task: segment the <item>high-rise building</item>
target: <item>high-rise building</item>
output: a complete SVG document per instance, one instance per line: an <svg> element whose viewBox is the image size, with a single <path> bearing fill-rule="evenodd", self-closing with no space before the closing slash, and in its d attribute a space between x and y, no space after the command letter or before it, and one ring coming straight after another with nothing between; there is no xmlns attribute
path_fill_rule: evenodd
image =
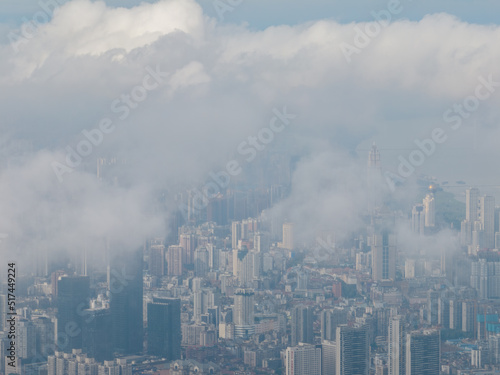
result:
<svg viewBox="0 0 500 375"><path fill-rule="evenodd" d="M209 269L209 254L206 248L204 247L199 247L199 248L195 250L194 257L194 263L195 275L198 277L204 277L207 273Z"/></svg>
<svg viewBox="0 0 500 375"><path fill-rule="evenodd" d="M406 339L406 375L440 375L440 330L423 330L421 331L415 331L407 334Z"/></svg>
<svg viewBox="0 0 500 375"><path fill-rule="evenodd" d="M435 214L436 216L435 207L435 203L434 194L430 193L424 198L423 203L425 218L425 227L434 227L435 225Z"/></svg>
<svg viewBox="0 0 500 375"><path fill-rule="evenodd" d="M303 306L297 306L292 309L291 344L293 347L299 343L305 343L314 344L314 339L313 324L314 322L313 309L309 307Z"/></svg>
<svg viewBox="0 0 500 375"><path fill-rule="evenodd" d="M323 340L321 345L322 347L322 375L335 375L336 369L336 342L334 341Z"/></svg>
<svg viewBox="0 0 500 375"><path fill-rule="evenodd" d="M425 224L425 216L424 205L422 204L418 204L413 206L412 213L412 231L417 234L422 235L424 234Z"/></svg>
<svg viewBox="0 0 500 375"><path fill-rule="evenodd" d="M321 313L321 340L335 341L336 337L336 327L342 324L347 324L347 310L336 308L332 310L323 310Z"/></svg>
<svg viewBox="0 0 500 375"><path fill-rule="evenodd" d="M17 330L16 351L17 357L22 359L26 359L34 357L36 352L36 333L35 328L32 322L26 319L20 318L22 319L16 319L16 332Z"/></svg>
<svg viewBox="0 0 500 375"><path fill-rule="evenodd" d="M238 247L239 240L243 239L242 238L242 226L240 222L234 221L232 223L232 249L237 249Z"/></svg>
<svg viewBox="0 0 500 375"><path fill-rule="evenodd" d="M109 267L110 308L112 321L112 333L114 351L123 355L141 353L143 350L143 258L142 249L140 250L120 253L115 255Z"/></svg>
<svg viewBox="0 0 500 375"><path fill-rule="evenodd" d="M283 224L283 239L282 246L284 249L293 250L294 246L294 224L289 222Z"/></svg>
<svg viewBox="0 0 500 375"><path fill-rule="evenodd" d="M406 371L406 333L404 319L401 315L391 317L389 324L388 341L388 375L405 375Z"/></svg>
<svg viewBox="0 0 500 375"><path fill-rule="evenodd" d="M158 244L159 245L154 245L150 247L149 254L149 273L153 276L161 277L165 275L165 249L164 245Z"/></svg>
<svg viewBox="0 0 500 375"><path fill-rule="evenodd" d="M321 358L321 345L314 345L301 343L296 346L290 347L287 348L285 353L286 375L322 375L321 367L322 363Z"/></svg>
<svg viewBox="0 0 500 375"><path fill-rule="evenodd" d="M184 256L184 249L182 246L178 246L172 245L174 246L169 246L167 253L167 258L168 276L180 276L183 274L184 264L185 264L183 260Z"/></svg>
<svg viewBox="0 0 500 375"><path fill-rule="evenodd" d="M254 291L251 289L237 289L234 296L233 321L235 325L235 334L238 336L246 336L253 333L255 329L254 320Z"/></svg>
<svg viewBox="0 0 500 375"><path fill-rule="evenodd" d="M89 307L90 291L90 281L88 276L61 276L58 281L57 314L57 341L60 351L69 352L73 349L81 349L82 345L82 336L80 327L83 325L83 318L80 312Z"/></svg>
<svg viewBox="0 0 500 375"><path fill-rule="evenodd" d="M481 224L481 227L483 231L483 248L494 249L495 247L495 201L494 197L490 196L483 196L479 198L478 213L478 220Z"/></svg>
<svg viewBox="0 0 500 375"><path fill-rule="evenodd" d="M153 303L148 303L147 310L148 322L147 326L148 338L148 354L164 358L170 361L180 359L181 355L181 345L182 337L181 332L180 299L153 298Z"/></svg>
<svg viewBox="0 0 500 375"><path fill-rule="evenodd" d="M53 355L54 347L55 331L54 322L49 318L45 316L38 316L33 318L33 323L35 328L36 338L36 351L39 356L45 358L49 355Z"/></svg>
<svg viewBox="0 0 500 375"><path fill-rule="evenodd" d="M377 281L384 280L395 280L396 268L396 252L397 242L396 235L392 234L387 231L383 231L382 234L377 234L373 235L371 248L372 250L372 279Z"/></svg>
<svg viewBox="0 0 500 375"><path fill-rule="evenodd" d="M194 260L194 253L197 246L197 240L195 235L190 233L185 233L180 235L179 240L179 245L184 249L182 253L183 253L183 257L182 261L186 264L193 264Z"/></svg>
<svg viewBox="0 0 500 375"><path fill-rule="evenodd" d="M92 309L83 310L83 315L85 316L83 328L83 339L82 350L88 357L93 358L100 362L113 359L112 325L112 322L110 309L100 308L96 308Z"/></svg>
<svg viewBox="0 0 500 375"><path fill-rule="evenodd" d="M374 142L368 156L367 173L367 181L368 191L370 203L373 208L381 206L381 193L380 189L382 184L382 177L381 164L380 153L375 143Z"/></svg>
<svg viewBox="0 0 500 375"><path fill-rule="evenodd" d="M368 329L366 325L356 325L351 327L346 325L341 325L337 327L336 344L336 375L368 375L370 364L369 360L370 352L368 333Z"/></svg>

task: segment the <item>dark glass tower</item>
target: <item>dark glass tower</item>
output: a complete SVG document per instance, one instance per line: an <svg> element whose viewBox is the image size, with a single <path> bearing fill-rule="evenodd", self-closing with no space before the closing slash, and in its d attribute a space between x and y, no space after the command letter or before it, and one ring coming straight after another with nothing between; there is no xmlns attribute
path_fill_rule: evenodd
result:
<svg viewBox="0 0 500 375"><path fill-rule="evenodd" d="M110 297L110 307L112 323L112 339L114 352L125 355L141 353L143 350L143 258L142 249L137 251L120 253L113 256L108 269L108 281Z"/></svg>
<svg viewBox="0 0 500 375"><path fill-rule="evenodd" d="M112 323L110 310L101 308L102 309L89 309L84 311L85 316L83 330L83 341L82 346L83 352L87 354L88 357L97 359L95 360L99 362L113 359L113 350L111 336Z"/></svg>
<svg viewBox="0 0 500 375"><path fill-rule="evenodd" d="M89 308L90 292L90 281L88 276L63 276L58 280L57 313L57 344L59 351L69 352L73 349L82 349L82 344L83 310Z"/></svg>
<svg viewBox="0 0 500 375"><path fill-rule="evenodd" d="M171 361L181 358L181 330L180 307L180 299L154 298L152 303L148 303L148 326L147 330L148 334L148 354L161 357Z"/></svg>

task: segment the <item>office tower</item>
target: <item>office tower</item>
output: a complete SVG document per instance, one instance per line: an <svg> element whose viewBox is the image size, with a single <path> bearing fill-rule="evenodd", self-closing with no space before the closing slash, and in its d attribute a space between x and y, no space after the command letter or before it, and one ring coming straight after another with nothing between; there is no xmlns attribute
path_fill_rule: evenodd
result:
<svg viewBox="0 0 500 375"><path fill-rule="evenodd" d="M242 228L241 223L237 221L233 221L232 224L232 249L237 249L238 247L239 240L243 239L242 238Z"/></svg>
<svg viewBox="0 0 500 375"><path fill-rule="evenodd" d="M55 302L57 300L58 290L58 282L60 277L65 275L66 274L65 271L60 270L53 272L51 275L51 285L52 297Z"/></svg>
<svg viewBox="0 0 500 375"><path fill-rule="evenodd" d="M472 222L476 221L476 220L478 216L478 210L479 190L476 188L468 188L470 189L466 189L466 216L465 220Z"/></svg>
<svg viewBox="0 0 500 375"><path fill-rule="evenodd" d="M195 275L198 277L204 277L207 273L209 269L209 254L205 247L199 247L199 248L195 250L194 257L194 261Z"/></svg>
<svg viewBox="0 0 500 375"><path fill-rule="evenodd" d="M193 234L192 234L185 233L180 235L179 244L184 250L183 251L183 262L186 264L193 264L194 260L194 253L197 246L197 240L195 235Z"/></svg>
<svg viewBox="0 0 500 375"><path fill-rule="evenodd" d="M242 249L237 249L233 250L233 275L237 277L241 287L248 287L252 286L253 280L260 278L260 253L253 251L248 251L245 247Z"/></svg>
<svg viewBox="0 0 500 375"><path fill-rule="evenodd" d="M321 345L322 347L322 370L321 375L335 375L336 367L336 341L331 341L323 340Z"/></svg>
<svg viewBox="0 0 500 375"><path fill-rule="evenodd" d="M435 201L433 193L430 193L426 195L426 196L423 200L424 211L425 217L425 227L434 227L435 225Z"/></svg>
<svg viewBox="0 0 500 375"><path fill-rule="evenodd" d="M398 315L391 318L389 323L388 342L388 375L405 375L406 369L406 336L405 323L403 317Z"/></svg>
<svg viewBox="0 0 500 375"><path fill-rule="evenodd" d="M33 323L35 328L36 340L36 350L37 354L45 358L49 355L53 354L55 340L55 330L54 323L50 318L43 316L33 317Z"/></svg>
<svg viewBox="0 0 500 375"><path fill-rule="evenodd" d="M219 262L220 256L219 258L220 250L216 246L212 244L208 244L207 246L209 263L208 262L209 268L209 269L213 271L217 271L219 270L219 266L220 260Z"/></svg>
<svg viewBox="0 0 500 375"><path fill-rule="evenodd" d="M451 298L449 301L449 328L452 329L457 330L461 330L462 328L462 301L456 298Z"/></svg>
<svg viewBox="0 0 500 375"><path fill-rule="evenodd" d="M462 326L461 328L463 332L475 332L475 322L477 314L477 304L475 300L469 300L465 301L462 301Z"/></svg>
<svg viewBox="0 0 500 375"><path fill-rule="evenodd" d="M396 266L396 236L387 231L383 231L382 234L377 234L373 235L371 248L372 250L372 279L376 281L385 280L395 280Z"/></svg>
<svg viewBox="0 0 500 375"><path fill-rule="evenodd" d="M283 239L282 246L284 249L293 250L294 246L294 232L293 234L294 228L294 224L292 223L284 223L283 226Z"/></svg>
<svg viewBox="0 0 500 375"><path fill-rule="evenodd" d="M494 197L490 196L483 196L479 198L479 202L477 216L478 214L478 220L481 224L481 227L483 231L483 247L486 248L491 249L495 248L495 201Z"/></svg>
<svg viewBox="0 0 500 375"><path fill-rule="evenodd" d="M31 358L35 356L36 352L36 333L35 328L32 322L26 319L20 318L22 319L16 319L16 329L17 333L16 350L17 357L24 359Z"/></svg>
<svg viewBox="0 0 500 375"><path fill-rule="evenodd" d="M83 322L83 318L80 312L89 306L90 292L90 281L88 276L61 276L58 281L57 314L57 342L60 350L66 352L71 352L72 349L80 349L82 346L82 340L81 329Z"/></svg>
<svg viewBox="0 0 500 375"><path fill-rule="evenodd" d="M1 294L0 292L0 331L4 331L7 327L6 323L7 315L6 316L8 304L7 303L7 294Z"/></svg>
<svg viewBox="0 0 500 375"><path fill-rule="evenodd" d="M235 326L235 333L237 336L244 337L250 334L254 333L255 328L254 323L254 291L251 289L237 289L234 296L233 319Z"/></svg>
<svg viewBox="0 0 500 375"><path fill-rule="evenodd" d="M336 308L332 310L323 310L321 313L321 340L335 341L336 337L336 327L342 324L347 324L347 312L343 309Z"/></svg>
<svg viewBox="0 0 500 375"><path fill-rule="evenodd" d="M291 345L294 346L301 342L304 343L314 343L314 337L313 326L314 320L313 313L313 309L309 307L303 306L297 306L292 309Z"/></svg>
<svg viewBox="0 0 500 375"><path fill-rule="evenodd" d="M181 304L179 299L161 298L153 298L153 302L147 304L147 313L148 321L147 325L148 341L148 354L164 358L170 361L181 358L181 342L182 338L181 333Z"/></svg>
<svg viewBox="0 0 500 375"><path fill-rule="evenodd" d="M406 375L440 375L440 330L424 330L422 331L415 331L407 334L406 341Z"/></svg>
<svg viewBox="0 0 500 375"><path fill-rule="evenodd" d="M110 307L112 323L112 331L113 347L114 351L124 355L141 353L143 349L143 259L142 250L124 252L115 254L112 260L109 271L110 287Z"/></svg>
<svg viewBox="0 0 500 375"><path fill-rule="evenodd" d="M351 327L346 325L341 325L337 327L336 342L336 375L368 375L370 366L369 359L369 347L368 330L366 326L362 325L356 325Z"/></svg>
<svg viewBox="0 0 500 375"><path fill-rule="evenodd" d="M422 204L418 204L413 206L412 213L412 231L420 235L424 235L425 223L425 216L424 205Z"/></svg>
<svg viewBox="0 0 500 375"><path fill-rule="evenodd" d="M84 325L82 329L83 335L82 351L90 358L94 358L99 362L113 359L112 327L112 321L110 309L100 308L95 308L93 309L88 309L83 311L83 315L85 316Z"/></svg>
<svg viewBox="0 0 500 375"><path fill-rule="evenodd" d="M380 154L377 147L374 142L368 156L367 173L367 182L369 198L372 208L379 207L381 206L381 191L380 191L382 180L381 163Z"/></svg>
<svg viewBox="0 0 500 375"><path fill-rule="evenodd" d="M148 267L149 269L149 273L153 276L161 277L165 275L165 249L164 245L152 245L149 250L149 262Z"/></svg>
<svg viewBox="0 0 500 375"><path fill-rule="evenodd" d="M184 264L183 258L184 248L181 246L169 246L167 253L167 268L168 272L167 272L169 276L180 276L183 274Z"/></svg>
<svg viewBox="0 0 500 375"><path fill-rule="evenodd" d="M286 369L286 375L322 375L321 368L321 345L314 345L301 343L296 346L290 347L287 348L285 353Z"/></svg>
<svg viewBox="0 0 500 375"><path fill-rule="evenodd" d="M438 300L438 324L442 326L442 327L446 329L450 328L450 302L449 298L445 297L440 297Z"/></svg>
<svg viewBox="0 0 500 375"><path fill-rule="evenodd" d="M439 293L436 291L430 290L429 292L428 290L427 303L427 320L428 324L433 325L437 325L438 323L439 298Z"/></svg>

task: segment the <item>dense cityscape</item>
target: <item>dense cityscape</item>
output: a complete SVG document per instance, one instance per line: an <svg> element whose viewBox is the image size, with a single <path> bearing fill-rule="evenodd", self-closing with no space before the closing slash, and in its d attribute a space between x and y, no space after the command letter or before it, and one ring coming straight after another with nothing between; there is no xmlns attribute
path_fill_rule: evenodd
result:
<svg viewBox="0 0 500 375"><path fill-rule="evenodd" d="M194 210L192 191L187 191L179 207L188 207L185 221L180 208L169 238L150 238L136 251L119 251L110 243L103 254L75 253L72 259L50 260L43 254L37 256L34 272L17 275L16 298L16 363L12 363L9 355L1 357L1 367L5 374L285 374L317 375L400 374L494 374L500 367L500 270L500 233L499 229L500 209L492 196L483 196L478 188L465 188L465 213L459 229L448 232L457 245L434 254L425 253L425 240L452 226L455 219L440 211L445 194L437 184L425 185L422 181L423 199L408 210L392 209L375 197L363 218L366 228L337 243L335 231L318 233L314 244L299 242L301 228L292 222L275 222L266 215L266 206L285 197L287 186L274 185L258 197L264 208L256 217L247 217L249 212L256 212L254 191L225 191L212 198L203 210ZM9 294L6 289L0 297L3 334L0 342L2 353L9 352ZM368 189L382 174L380 151L373 145L369 153L366 173ZM402 243L396 230L399 221L413 234L412 243ZM464 204L455 200L461 213Z"/></svg>
<svg viewBox="0 0 500 375"><path fill-rule="evenodd" d="M500 375L500 95L499 0L13 0L0 4L0 375Z"/></svg>

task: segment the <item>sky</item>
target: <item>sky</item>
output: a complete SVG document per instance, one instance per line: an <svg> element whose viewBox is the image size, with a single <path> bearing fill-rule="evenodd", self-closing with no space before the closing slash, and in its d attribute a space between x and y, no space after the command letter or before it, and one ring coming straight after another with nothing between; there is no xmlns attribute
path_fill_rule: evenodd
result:
<svg viewBox="0 0 500 375"><path fill-rule="evenodd" d="M153 197L166 188L172 196L179 188L202 185L212 172L223 171L233 158L247 164L243 143L264 131L273 138L262 149L286 147L290 141L299 156L290 198L276 209L284 216L304 219L311 228L326 222L346 232L359 225L355 215L367 206L364 188L367 153L374 141L381 150L387 187L394 178L411 181L424 174L455 184L458 180L477 185L500 185L497 174L499 157L500 51L498 47L500 28L494 18L500 7L495 1L386 2L294 1L237 1L217 14L212 1L166 0L151 3L71 1L59 6L51 18L44 19L43 7L32 1L8 1L2 5L0 51L0 166L0 231L25 240L24 248L64 249L70 243L77 248L102 246L103 237L126 242L133 247L149 236L163 236L170 212L158 214ZM123 162L116 167L123 183L112 186L102 185L95 177L96 158L117 158ZM283 130L268 133L277 112L285 119ZM412 189L392 193L410 197ZM40 20L35 24L23 24L23 18ZM483 191L497 194L499 189L483 187Z"/></svg>

